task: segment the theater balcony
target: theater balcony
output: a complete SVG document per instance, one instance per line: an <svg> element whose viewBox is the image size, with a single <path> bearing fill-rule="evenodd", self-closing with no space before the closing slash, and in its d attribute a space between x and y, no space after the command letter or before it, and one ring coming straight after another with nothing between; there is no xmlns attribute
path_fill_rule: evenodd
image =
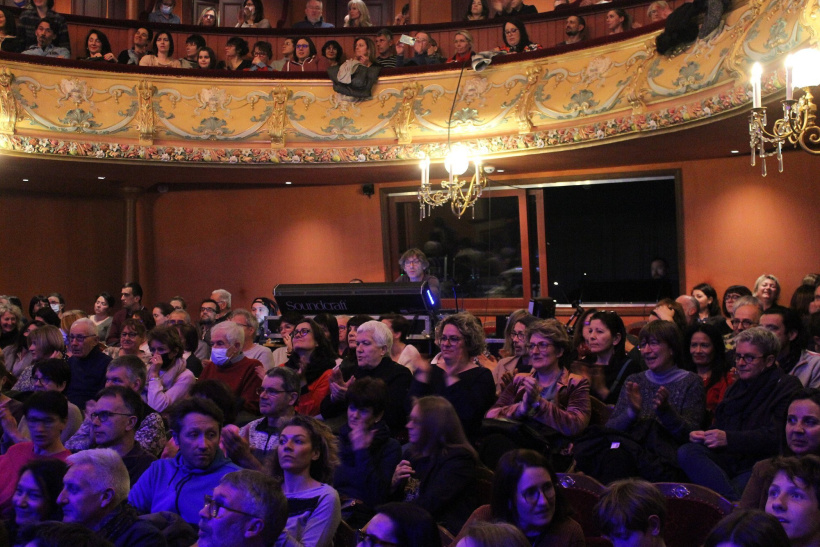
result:
<svg viewBox="0 0 820 547"><path fill-rule="evenodd" d="M763 82L763 97L779 98L784 86L784 70L778 67L787 53L819 40L820 13L814 0L755 0L733 4L718 32L667 57L655 50L655 37L664 29L659 22L615 36L592 38L581 47L563 46L512 56L499 56L481 73L451 65L383 70L369 100L358 100L336 93L325 74L306 77L302 74L246 73L225 75L201 71L156 69L34 58L11 54L0 55L0 148L2 155L17 158L61 158L81 162L102 162L101 170L128 184L144 187L153 179L142 169L147 166L183 167L200 165L220 168L201 172L200 180L285 181L296 167L337 167L310 179L318 185L352 180L385 182L407 178L407 166L424 156L441 161L449 138L498 163L527 161L540 166L596 165L596 154L567 154L607 144L605 156L612 163L625 154L656 153L671 159L709 156L707 135L728 134L726 120L731 119L733 139L741 147L747 140L741 126L750 106L749 70L753 62L762 62L770 77ZM556 43L564 16L553 14L527 22L535 42ZM497 22L474 27L479 50L493 48L500 33ZM101 21L85 22L82 17L72 19L72 42L77 52L88 29ZM127 47L127 24L105 23L114 43ZM434 24L429 32L447 45L456 26ZM682 130L715 124L687 142L673 136ZM637 138L646 139L646 146L618 148L617 144ZM353 33L344 30L335 37L352 47ZM270 39L276 46L285 33L247 36ZM236 31L209 36L209 43L223 41ZM639 16L646 9L646 3L632 3L629 8ZM596 5L588 18L600 18L604 11ZM188 31L174 30L180 47Z"/></svg>

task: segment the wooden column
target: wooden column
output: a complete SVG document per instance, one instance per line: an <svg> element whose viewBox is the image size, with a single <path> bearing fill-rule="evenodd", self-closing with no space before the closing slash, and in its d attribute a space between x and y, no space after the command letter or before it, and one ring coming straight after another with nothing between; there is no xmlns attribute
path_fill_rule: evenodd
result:
<svg viewBox="0 0 820 547"><path fill-rule="evenodd" d="M138 0L126 0L126 18L130 20L137 20L139 16L139 4Z"/></svg>
<svg viewBox="0 0 820 547"><path fill-rule="evenodd" d="M125 282L138 281L139 276L138 263L137 234L137 200L142 191L140 188L132 187L122 187L126 207L125 216L125 247L124 276Z"/></svg>

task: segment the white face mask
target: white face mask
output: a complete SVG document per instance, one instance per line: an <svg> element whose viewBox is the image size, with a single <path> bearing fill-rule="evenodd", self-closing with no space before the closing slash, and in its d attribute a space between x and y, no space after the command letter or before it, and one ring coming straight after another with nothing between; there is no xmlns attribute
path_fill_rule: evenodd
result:
<svg viewBox="0 0 820 547"><path fill-rule="evenodd" d="M163 5L161 7L161 12L166 15L170 14L172 12L172 8L171 6Z"/></svg>
<svg viewBox="0 0 820 547"><path fill-rule="evenodd" d="M212 348L211 353L211 360L214 364L218 366L222 366L228 363L229 359L227 355L228 348Z"/></svg>
<svg viewBox="0 0 820 547"><path fill-rule="evenodd" d="M60 312L60 305L58 304L50 304L50 308L56 313L59 314Z"/></svg>

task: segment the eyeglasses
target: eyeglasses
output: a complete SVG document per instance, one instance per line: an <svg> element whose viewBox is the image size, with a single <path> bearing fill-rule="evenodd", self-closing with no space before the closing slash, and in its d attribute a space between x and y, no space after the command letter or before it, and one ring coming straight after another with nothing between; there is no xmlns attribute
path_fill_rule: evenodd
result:
<svg viewBox="0 0 820 547"><path fill-rule="evenodd" d="M741 320L737 319L731 319L731 323L733 327L741 326L745 329L747 329L757 325L758 323L748 319Z"/></svg>
<svg viewBox="0 0 820 547"><path fill-rule="evenodd" d="M533 486L526 489L521 493L522 497L526 503L532 506L536 505L540 498L547 499L554 490L554 485L550 482L546 482L539 486Z"/></svg>
<svg viewBox="0 0 820 547"><path fill-rule="evenodd" d="M92 412L89 416L92 421L98 420L102 423L106 423L110 420L112 416L116 415L123 416L134 416L133 414L112 412L102 410L104 411L98 411Z"/></svg>
<svg viewBox="0 0 820 547"><path fill-rule="evenodd" d="M230 508L217 501L210 495L204 495L205 502L204 507L206 508L209 518L214 519L218 518L219 510L223 509L246 516L254 518L263 518L256 515L248 513L243 511Z"/></svg>
<svg viewBox="0 0 820 547"><path fill-rule="evenodd" d="M266 57L268 56L267 53L260 51L254 51L252 55L256 57L256 56L260 57L262 56ZM247 325L241 325L239 326L243 326L247 327Z"/></svg>
<svg viewBox="0 0 820 547"><path fill-rule="evenodd" d="M638 344L638 348L641 350L648 348L652 350L657 350L660 346L662 342L652 339L643 341Z"/></svg>
<svg viewBox="0 0 820 547"><path fill-rule="evenodd" d="M52 380L51 379L43 376L32 376L32 380L33 384L38 385L36 384L45 385Z"/></svg>
<svg viewBox="0 0 820 547"><path fill-rule="evenodd" d="M546 352L548 348L552 346L553 344L546 342L537 342L539 343L529 344L527 346L528 351L532 352L537 349L541 352Z"/></svg>
<svg viewBox="0 0 820 547"><path fill-rule="evenodd" d="M457 336L448 336L442 335L440 339L440 343L442 344L446 342L449 344L456 345L463 340L463 337Z"/></svg>
<svg viewBox="0 0 820 547"><path fill-rule="evenodd" d="M368 533L364 530L356 530L356 543L362 545L365 547L387 547L398 546L398 543L391 542L380 539Z"/></svg>
<svg viewBox="0 0 820 547"><path fill-rule="evenodd" d="M124 331L120 333L120 337L123 338L130 338L134 339L138 337L138 335L136 332L128 331Z"/></svg>
<svg viewBox="0 0 820 547"><path fill-rule="evenodd" d="M208 19L214 19L215 17L215 15L211 14L206 14L201 17Z"/></svg>
<svg viewBox="0 0 820 547"><path fill-rule="evenodd" d="M738 300L741 296L742 295L736 294L728 294L724 296L724 301L734 301Z"/></svg>
<svg viewBox="0 0 820 547"><path fill-rule="evenodd" d="M507 36L515 34L519 32L519 29L515 28L514 29L506 30L504 32Z"/></svg>
<svg viewBox="0 0 820 547"><path fill-rule="evenodd" d="M310 48L308 44L297 44L295 47L295 48L300 49Z"/></svg>
<svg viewBox="0 0 820 547"><path fill-rule="evenodd" d="M205 313L216 313L217 310L213 308L207 307L202 307L200 310L200 312Z"/></svg>
<svg viewBox="0 0 820 547"><path fill-rule="evenodd" d="M421 261L417 260L406 260L404 263L405 266L411 265L414 266L419 266L421 265Z"/></svg>
<svg viewBox="0 0 820 547"><path fill-rule="evenodd" d="M757 360L764 357L760 355L746 354L735 354L735 362L742 362L748 365L754 364Z"/></svg>
<svg viewBox="0 0 820 547"><path fill-rule="evenodd" d="M84 343L85 340L89 338L96 337L96 333L91 335L69 335L68 338L69 342L76 341L80 343Z"/></svg>
<svg viewBox="0 0 820 547"><path fill-rule="evenodd" d="M278 390L270 388L260 388L262 387L256 389L256 394L260 396L264 394L265 396L269 397L273 397L276 395L284 393L292 393L291 391L285 390Z"/></svg>
<svg viewBox="0 0 820 547"><path fill-rule="evenodd" d="M511 335L512 340L513 339L524 339L526 334L526 332L525 331L521 332L517 331L513 331Z"/></svg>
<svg viewBox="0 0 820 547"><path fill-rule="evenodd" d="M309 328L302 328L304 329L293 330L291 335L293 339L294 338L303 337L308 335L312 333L311 329Z"/></svg>

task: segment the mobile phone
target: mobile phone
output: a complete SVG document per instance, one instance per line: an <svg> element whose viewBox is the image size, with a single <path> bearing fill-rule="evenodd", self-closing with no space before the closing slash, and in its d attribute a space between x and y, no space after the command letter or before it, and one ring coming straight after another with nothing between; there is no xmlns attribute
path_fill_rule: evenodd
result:
<svg viewBox="0 0 820 547"><path fill-rule="evenodd" d="M409 46L414 46L415 42L415 38L405 34L402 34L399 40L400 43L405 44Z"/></svg>

